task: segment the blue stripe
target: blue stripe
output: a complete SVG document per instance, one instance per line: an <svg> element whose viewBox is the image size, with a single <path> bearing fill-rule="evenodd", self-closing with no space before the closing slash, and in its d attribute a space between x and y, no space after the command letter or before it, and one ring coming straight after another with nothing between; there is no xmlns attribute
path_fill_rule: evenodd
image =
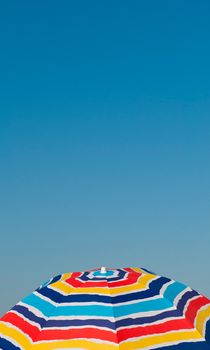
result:
<svg viewBox="0 0 210 350"><path fill-rule="evenodd" d="M178 282L174 282L168 286L164 293L164 297L169 300L173 303L173 302L177 295L183 291L183 290L187 288L186 287L185 285Z"/></svg>
<svg viewBox="0 0 210 350"><path fill-rule="evenodd" d="M210 350L210 346L204 341L197 341L199 342L194 342L186 343L188 342L177 344L179 345L163 346L155 349L158 350L192 350Z"/></svg>
<svg viewBox="0 0 210 350"><path fill-rule="evenodd" d="M123 305L116 307L114 307L114 316L116 317L120 317L130 315L136 313L144 312L153 311L163 310L171 307L171 303L167 300L162 298L157 298L159 299L151 300L144 302L127 305Z"/></svg>
<svg viewBox="0 0 210 350"><path fill-rule="evenodd" d="M0 349L3 350L21 350L21 348L16 346L9 341L5 339L0 337Z"/></svg>
<svg viewBox="0 0 210 350"><path fill-rule="evenodd" d="M54 277L53 278L48 280L35 290L37 290L37 291L44 287L45 287L54 283L60 280L62 276L61 274L59 275L58 275Z"/></svg>
<svg viewBox="0 0 210 350"><path fill-rule="evenodd" d="M206 325L206 334L205 335L206 339L209 344L209 350L210 348L210 318Z"/></svg>
<svg viewBox="0 0 210 350"><path fill-rule="evenodd" d="M144 272L154 275L158 275L157 274L143 267L139 268Z"/></svg>
<svg viewBox="0 0 210 350"><path fill-rule="evenodd" d="M171 303L167 299L161 298L156 299L138 303L127 305L114 306L110 305L105 306L103 305L91 305L71 306L61 306L57 307L44 300L43 300L34 294L29 295L31 296L24 298L23 302L28 305L33 306L40 310L46 317L50 317L51 315L58 316L65 316L69 315L76 316L92 316L113 317L113 316L117 317L126 316L132 314L132 313L145 312L153 310L163 310L171 307Z"/></svg>
<svg viewBox="0 0 210 350"><path fill-rule="evenodd" d="M35 322L41 326L42 328L46 324L46 320L44 318L36 316L36 315L27 308L21 305L18 305L18 304L11 309L15 311L22 315L29 320Z"/></svg>
<svg viewBox="0 0 210 350"><path fill-rule="evenodd" d="M83 320L75 319L73 320L48 320L46 326L46 328L55 327L59 328L60 327L68 327L87 326L95 326L100 328L101 327L105 327L114 330L116 329L115 323L105 319L91 319Z"/></svg>
<svg viewBox="0 0 210 350"><path fill-rule="evenodd" d="M21 301L27 305L34 307L41 311L43 314L44 315L48 317L53 314L54 314L54 310L56 309L56 306L55 306L44 300L43 300L34 294L32 294L30 295Z"/></svg>
<svg viewBox="0 0 210 350"><path fill-rule="evenodd" d="M98 278L97 276L95 277L90 278L88 275L90 274L90 272L86 272L81 276L78 278L79 280L88 281L104 281L104 280L108 282L107 283L116 281L121 280L123 279L127 272L128 275L128 272L121 269L117 269L117 270L119 274L115 277L109 278L107 281L107 276L108 276L109 270L107 271L107 275L105 275L104 278Z"/></svg>

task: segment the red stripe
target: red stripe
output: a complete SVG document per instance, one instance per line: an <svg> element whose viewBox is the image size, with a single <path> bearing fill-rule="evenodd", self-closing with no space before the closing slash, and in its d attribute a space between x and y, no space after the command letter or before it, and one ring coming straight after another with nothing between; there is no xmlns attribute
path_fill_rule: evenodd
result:
<svg viewBox="0 0 210 350"><path fill-rule="evenodd" d="M159 324L156 325L144 326L137 327L120 330L117 333L118 338L120 342L127 339L135 337L139 337L148 335L165 333L174 330L191 329L194 327L185 319L180 319L178 320L173 320Z"/></svg>
<svg viewBox="0 0 210 350"><path fill-rule="evenodd" d="M110 288L114 287L130 285L136 283L138 279L141 275L142 274L131 269L125 269L128 273L128 275L125 280L122 280L114 282L109 282L108 280L104 281L86 281L82 282L79 278L81 276L81 272L75 273L73 273L65 282L76 288L82 288L101 287L106 287L108 286Z"/></svg>
<svg viewBox="0 0 210 350"><path fill-rule="evenodd" d="M33 341L36 339L39 332L39 328L31 324L23 319L22 318L11 311L12 312L8 312L2 319L2 321L7 322L15 326L20 329L23 333L27 334Z"/></svg>
<svg viewBox="0 0 210 350"><path fill-rule="evenodd" d="M132 272L130 273L129 273L125 280L118 281L114 282L109 282L108 280L108 284L109 288L116 287L118 287L134 284L138 281L138 279L141 275L142 274L133 270L127 272ZM129 270L131 269L127 269L125 270Z"/></svg>
<svg viewBox="0 0 210 350"><path fill-rule="evenodd" d="M44 330L40 333L39 340L50 340L71 339L79 339L84 338L88 339L92 338L95 339L106 340L117 344L117 339L116 334L110 331L105 330L95 329L88 327L86 328L73 328L65 330Z"/></svg>
<svg viewBox="0 0 210 350"><path fill-rule="evenodd" d="M107 282L105 281L93 282L89 282L85 281L85 283L82 283L81 281L74 279L70 277L66 282L72 286L76 288L86 288L103 287L107 287Z"/></svg>
<svg viewBox="0 0 210 350"><path fill-rule="evenodd" d="M185 317L188 319L194 324L195 319L198 312L200 308L206 305L210 304L210 300L203 296L199 296L198 298L194 299L190 302L188 307L185 313Z"/></svg>
<svg viewBox="0 0 210 350"><path fill-rule="evenodd" d="M85 281L83 282L80 280L77 279L83 274L79 272L74 272L76 273L72 273L72 274L65 282L76 288L80 288L97 287L105 287L107 286L107 282L105 281L93 282L89 282Z"/></svg>

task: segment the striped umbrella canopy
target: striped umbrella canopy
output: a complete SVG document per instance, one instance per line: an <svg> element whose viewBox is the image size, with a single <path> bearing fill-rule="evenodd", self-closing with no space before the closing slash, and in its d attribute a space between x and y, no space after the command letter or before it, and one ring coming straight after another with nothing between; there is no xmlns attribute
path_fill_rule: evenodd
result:
<svg viewBox="0 0 210 350"><path fill-rule="evenodd" d="M139 349L190 350L210 350L210 300L183 284L168 278L159 276L141 268L130 268L108 269L103 268L81 272L66 273L52 278L20 302L0 319L0 349L7 350L53 350L57 349L92 350L135 350Z"/></svg>

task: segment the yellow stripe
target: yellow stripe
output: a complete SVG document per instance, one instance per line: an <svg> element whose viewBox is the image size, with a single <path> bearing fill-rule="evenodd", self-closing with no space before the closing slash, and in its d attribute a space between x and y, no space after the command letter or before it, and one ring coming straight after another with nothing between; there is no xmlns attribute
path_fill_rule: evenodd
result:
<svg viewBox="0 0 210 350"><path fill-rule="evenodd" d="M199 340L203 340L203 339L196 329L192 331L188 332L184 331L178 332L172 332L167 334L151 336L149 337L145 337L141 339L134 341L125 342L120 344L120 349L123 350L130 350L141 349L150 346L155 345L159 345L163 344L167 345L167 343L175 342L180 341Z"/></svg>
<svg viewBox="0 0 210 350"><path fill-rule="evenodd" d="M64 281L68 279L72 276L72 273L64 273L63 275L62 273L61 281Z"/></svg>
<svg viewBox="0 0 210 350"><path fill-rule="evenodd" d="M22 333L18 330L19 329L9 327L8 325L2 322L0 322L0 334L2 334L5 336L14 340L24 349L30 349L31 345L31 343L29 339Z"/></svg>
<svg viewBox="0 0 210 350"><path fill-rule="evenodd" d="M139 273L146 274L150 274L151 276L151 274L147 272L142 269L137 267L135 267L131 268L131 269Z"/></svg>
<svg viewBox="0 0 210 350"><path fill-rule="evenodd" d="M209 305L206 307L201 309L198 313L196 317L195 326L199 333L205 337L205 327L204 327L207 320L208 319L210 318L210 305Z"/></svg>
<svg viewBox="0 0 210 350"><path fill-rule="evenodd" d="M122 287L109 288L105 287L93 287L87 288L77 287L75 288L68 284L64 282L60 281L55 282L52 286L53 287L65 293L65 294L76 293L82 293L86 294L87 293L94 294L98 293L99 294L110 295L115 295L123 293L139 291L146 288L151 281L157 276L153 275L146 274L139 279L137 283Z"/></svg>
<svg viewBox="0 0 210 350"><path fill-rule="evenodd" d="M115 350L119 349L119 345L113 345L102 343L104 344L96 343L91 341L83 340L68 340L64 341L58 341L51 343L35 343L33 346L33 350L46 350L67 349L74 349L79 348L89 350Z"/></svg>

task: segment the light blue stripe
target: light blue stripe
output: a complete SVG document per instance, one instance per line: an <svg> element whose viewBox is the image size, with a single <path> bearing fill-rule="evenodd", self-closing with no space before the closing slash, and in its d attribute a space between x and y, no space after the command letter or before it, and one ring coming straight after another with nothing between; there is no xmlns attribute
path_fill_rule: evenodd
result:
<svg viewBox="0 0 210 350"><path fill-rule="evenodd" d="M44 315L48 317L52 314L53 314L56 308L57 307L48 302L42 299L36 295L34 294L32 294L22 300L22 302L28 305L36 308L41 311Z"/></svg>
<svg viewBox="0 0 210 350"><path fill-rule="evenodd" d="M163 297L167 299L172 302L173 304L174 300L178 295L180 293L185 289L186 289L186 286L178 282L173 281L175 282L174 283L169 285L165 291L163 295L165 296Z"/></svg>
<svg viewBox="0 0 210 350"><path fill-rule="evenodd" d="M106 305L96 304L92 303L88 305L81 304L81 306L76 306L72 305L62 306L62 304L56 307L49 302L34 294L32 294L24 299L23 302L28 305L33 306L42 312L46 317L50 317L51 315L58 316L65 316L69 315L82 316L88 316L117 317L128 316L135 313L139 313L143 312L163 310L167 309L171 307L174 299L176 298L178 294L186 288L183 284L176 282L172 283L174 284L169 285L164 293L164 297L160 297L156 299L142 301L129 304L115 305Z"/></svg>
<svg viewBox="0 0 210 350"><path fill-rule="evenodd" d="M158 298L158 299L146 301L144 302L127 305L125 305L114 307L114 316L116 317L127 316L134 313L138 313L151 311L155 311L167 309L171 307L171 303L167 300L163 298Z"/></svg>
<svg viewBox="0 0 210 350"><path fill-rule="evenodd" d="M170 302L168 300L161 298L154 300L147 301L133 304L115 306L109 305L93 305L95 304L76 306L60 306L56 307L52 305L48 302L44 300L33 294L22 301L26 304L34 307L41 311L48 318L50 315L59 316L59 315L64 316L70 315L81 316L89 316L93 315L94 316L111 317L115 316L116 317L125 316L134 313L139 312L143 312L153 310L162 310L167 308L171 306Z"/></svg>

